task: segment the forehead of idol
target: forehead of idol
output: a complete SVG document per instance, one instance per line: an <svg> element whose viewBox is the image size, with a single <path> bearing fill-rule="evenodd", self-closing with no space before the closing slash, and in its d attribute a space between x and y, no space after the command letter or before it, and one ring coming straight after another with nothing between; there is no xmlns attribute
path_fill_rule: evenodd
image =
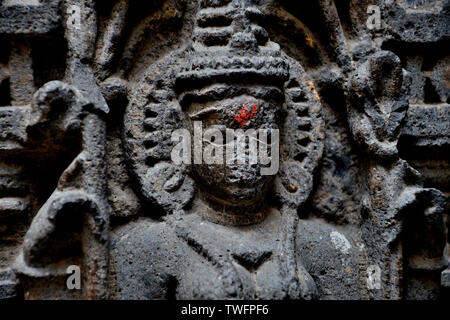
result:
<svg viewBox="0 0 450 320"><path fill-rule="evenodd" d="M269 102L275 106L284 101L284 94L278 87L256 85L250 86L233 86L221 84L214 84L214 85L204 88L186 92L180 96L180 103L183 109L188 115L190 119L195 120L205 117L213 113L217 113L226 109L230 110L235 108L239 109L243 107L242 105L237 106L236 101L241 99L246 101L239 101L243 104L247 103L250 108L253 103Z"/></svg>

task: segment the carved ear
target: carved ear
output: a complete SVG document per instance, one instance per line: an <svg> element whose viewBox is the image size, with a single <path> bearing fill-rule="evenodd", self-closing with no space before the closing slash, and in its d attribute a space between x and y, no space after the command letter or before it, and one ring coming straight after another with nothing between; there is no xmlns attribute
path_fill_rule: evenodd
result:
<svg viewBox="0 0 450 320"><path fill-rule="evenodd" d="M172 212L184 208L193 198L195 191L194 183L193 179L186 175L186 171L182 168L177 166L172 163L160 162L149 168L146 175L146 179L142 187L142 190L147 197L168 212Z"/></svg>
<svg viewBox="0 0 450 320"><path fill-rule="evenodd" d="M275 193L282 203L292 208L298 208L308 197L312 189L313 183L312 175L302 168L298 162L283 162L280 167L280 171L275 183Z"/></svg>
<svg viewBox="0 0 450 320"><path fill-rule="evenodd" d="M318 94L312 81L308 79L305 72L299 63L286 56L286 59L290 61L290 77L285 86L285 117L282 129L281 158L280 171L275 183L275 190L276 194L283 202L291 207L299 207L308 197L312 189L314 171L318 164L323 152L323 142L324 134L323 129L322 108L320 103Z"/></svg>
<svg viewBox="0 0 450 320"><path fill-rule="evenodd" d="M191 201L195 193L194 182L187 174L189 169L186 165L175 165L171 159L171 153L175 144L172 140L172 134L175 130L183 128L185 121L183 113L169 84L158 75L165 75L164 64L157 63L151 67L147 76L137 90L125 113L125 126L124 143L132 173L137 181L139 192L147 201L161 208L166 212L171 212L181 209Z"/></svg>

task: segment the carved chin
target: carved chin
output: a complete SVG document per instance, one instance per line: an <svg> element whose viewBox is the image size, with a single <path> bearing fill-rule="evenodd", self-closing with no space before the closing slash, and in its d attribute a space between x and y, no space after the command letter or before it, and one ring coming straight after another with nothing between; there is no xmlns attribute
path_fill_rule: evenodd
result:
<svg viewBox="0 0 450 320"><path fill-rule="evenodd" d="M261 200L273 180L273 177L267 176L261 176L259 166L250 167L246 165L236 168L231 169L230 167L216 165L212 166L202 165L194 166L194 172L198 183L205 193L209 193L217 201L226 203L230 205L240 205L251 204Z"/></svg>

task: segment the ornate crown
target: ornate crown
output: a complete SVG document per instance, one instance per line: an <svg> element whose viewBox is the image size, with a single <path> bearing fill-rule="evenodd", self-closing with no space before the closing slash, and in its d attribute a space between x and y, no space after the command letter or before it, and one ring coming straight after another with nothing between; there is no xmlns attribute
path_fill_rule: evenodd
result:
<svg viewBox="0 0 450 320"><path fill-rule="evenodd" d="M188 56L189 62L186 69L179 73L177 77L177 84L181 91L208 84L212 81L228 82L230 81L268 83L272 85L284 83L289 78L289 63L282 57L279 45L269 40L267 31L259 25L263 17L262 13L256 6L246 6L240 1L210 1L202 1L202 7L197 14L196 23L193 34L193 44Z"/></svg>

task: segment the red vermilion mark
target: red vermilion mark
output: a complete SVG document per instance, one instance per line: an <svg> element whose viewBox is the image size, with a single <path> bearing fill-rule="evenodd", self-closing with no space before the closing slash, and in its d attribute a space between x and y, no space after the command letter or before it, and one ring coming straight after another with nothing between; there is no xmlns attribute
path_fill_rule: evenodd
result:
<svg viewBox="0 0 450 320"><path fill-rule="evenodd" d="M243 104L243 108L239 110L235 116L234 115L234 120L238 122L240 125L242 127L246 125L247 121L255 117L258 109L258 106L255 104L252 105L250 111L248 108L248 104Z"/></svg>

